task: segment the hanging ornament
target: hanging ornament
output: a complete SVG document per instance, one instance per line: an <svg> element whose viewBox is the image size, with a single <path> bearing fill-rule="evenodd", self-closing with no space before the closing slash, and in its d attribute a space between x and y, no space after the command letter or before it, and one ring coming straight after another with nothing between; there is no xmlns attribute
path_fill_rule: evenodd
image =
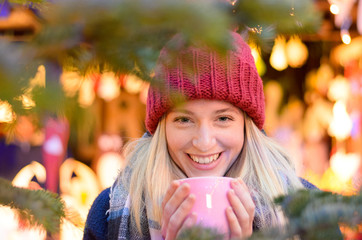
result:
<svg viewBox="0 0 362 240"><path fill-rule="evenodd" d="M294 68L298 68L302 66L306 61L308 57L308 50L299 37L295 35L290 38L286 45L286 54L288 62L289 65Z"/></svg>
<svg viewBox="0 0 362 240"><path fill-rule="evenodd" d="M16 175L12 181L12 185L19 187L24 187L24 188L28 187L34 177L36 177L37 181L40 183L45 183L46 179L46 171L43 165L38 162L34 161L33 160L30 164L22 168Z"/></svg>
<svg viewBox="0 0 362 240"><path fill-rule="evenodd" d="M69 137L69 124L66 119L62 119L48 118L45 127L45 140L42 149L42 154L47 177L46 182L46 188L53 192L57 192L59 183L59 170L60 166L64 159L66 152L67 145Z"/></svg>
<svg viewBox="0 0 362 240"><path fill-rule="evenodd" d="M273 68L279 71L281 71L287 68L288 66L285 48L286 44L285 38L281 36L280 36L276 38L274 44L270 58L270 63Z"/></svg>

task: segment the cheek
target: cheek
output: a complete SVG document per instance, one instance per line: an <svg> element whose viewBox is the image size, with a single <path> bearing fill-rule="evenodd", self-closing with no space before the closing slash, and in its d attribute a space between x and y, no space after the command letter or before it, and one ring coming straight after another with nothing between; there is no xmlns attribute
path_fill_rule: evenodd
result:
<svg viewBox="0 0 362 240"><path fill-rule="evenodd" d="M244 144L244 136L243 129L235 129L232 131L228 131L228 133L224 135L223 136L223 142L224 146L226 146L230 148L234 151L240 151L242 148Z"/></svg>
<svg viewBox="0 0 362 240"><path fill-rule="evenodd" d="M177 151L180 150L185 143L185 139L182 131L177 131L175 128L166 126L166 137L168 149L171 155L176 154L177 154Z"/></svg>

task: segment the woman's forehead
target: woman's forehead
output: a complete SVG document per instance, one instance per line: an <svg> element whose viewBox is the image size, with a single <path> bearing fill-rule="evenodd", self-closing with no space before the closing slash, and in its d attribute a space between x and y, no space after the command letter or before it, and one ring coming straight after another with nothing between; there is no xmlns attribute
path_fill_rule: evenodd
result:
<svg viewBox="0 0 362 240"><path fill-rule="evenodd" d="M191 100L180 103L172 108L171 108L170 112L190 113L202 111L208 111L220 113L229 111L236 112L241 112L241 110L237 107L228 102L217 100L197 99L199 100Z"/></svg>

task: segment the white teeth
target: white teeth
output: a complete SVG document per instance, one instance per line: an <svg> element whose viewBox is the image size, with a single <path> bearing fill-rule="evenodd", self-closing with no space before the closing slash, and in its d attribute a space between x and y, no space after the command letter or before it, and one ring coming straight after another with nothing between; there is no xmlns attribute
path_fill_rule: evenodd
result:
<svg viewBox="0 0 362 240"><path fill-rule="evenodd" d="M220 155L220 153L207 157L199 157L192 155L189 154L190 158L194 161L201 164L208 164L216 160Z"/></svg>

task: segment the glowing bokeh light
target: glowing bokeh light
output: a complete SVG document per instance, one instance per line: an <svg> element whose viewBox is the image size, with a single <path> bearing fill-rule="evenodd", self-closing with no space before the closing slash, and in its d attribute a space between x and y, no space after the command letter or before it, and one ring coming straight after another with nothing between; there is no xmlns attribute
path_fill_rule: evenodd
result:
<svg viewBox="0 0 362 240"><path fill-rule="evenodd" d="M270 58L270 63L273 68L279 71L281 71L287 68L289 66L288 65L285 48L286 43L284 37L277 37L275 40L274 44Z"/></svg>
<svg viewBox="0 0 362 240"><path fill-rule="evenodd" d="M339 14L340 10L338 6L339 5L333 4L331 4L330 7L330 12L335 15Z"/></svg>
<svg viewBox="0 0 362 240"><path fill-rule="evenodd" d="M286 45L286 54L288 62L289 65L294 68L298 68L302 66L306 61L308 57L308 51L307 47L306 47L298 36L292 36Z"/></svg>
<svg viewBox="0 0 362 240"><path fill-rule="evenodd" d="M352 178L358 169L360 165L360 158L358 154L354 153L347 154L340 152L338 152L332 156L330 161L331 165L331 168L336 174L343 182L346 182Z"/></svg>
<svg viewBox="0 0 362 240"><path fill-rule="evenodd" d="M4 101L0 101L0 122L7 123L9 123L13 121L14 119L14 113L13 113L11 105L8 102Z"/></svg>
<svg viewBox="0 0 362 240"><path fill-rule="evenodd" d="M351 43L351 37L349 33L350 32L346 32L342 33L342 41L343 43L348 45L349 44Z"/></svg>
<svg viewBox="0 0 362 240"><path fill-rule="evenodd" d="M333 119L329 126L328 133L332 136L336 137L336 139L340 140L344 140L350 136L352 128L352 121L350 117L347 112L345 104L341 101L337 101L334 106L333 109Z"/></svg>

